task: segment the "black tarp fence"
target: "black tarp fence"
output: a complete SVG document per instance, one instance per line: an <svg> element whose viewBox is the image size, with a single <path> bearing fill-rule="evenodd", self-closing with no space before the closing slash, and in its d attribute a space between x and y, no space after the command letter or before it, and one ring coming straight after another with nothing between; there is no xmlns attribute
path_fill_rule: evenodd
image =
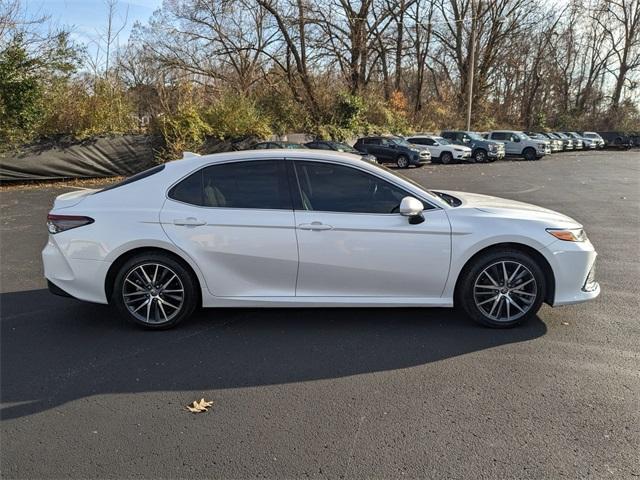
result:
<svg viewBox="0 0 640 480"><path fill-rule="evenodd" d="M121 175L128 176L156 165L155 155L162 144L159 137L147 135L123 135L96 137L81 141L48 140L0 153L0 181L13 181L46 180L66 178L84 178L117 176Z"/></svg>
<svg viewBox="0 0 640 480"><path fill-rule="evenodd" d="M89 178L119 176L129 176L147 169L159 163L158 154L163 146L162 137L150 135L114 135L95 137L81 141L73 141L62 139L51 139L0 153L0 182L49 180L71 178ZM251 136L232 140L223 140L213 137L207 138L201 147L202 153L206 154L247 149L261 139Z"/></svg>

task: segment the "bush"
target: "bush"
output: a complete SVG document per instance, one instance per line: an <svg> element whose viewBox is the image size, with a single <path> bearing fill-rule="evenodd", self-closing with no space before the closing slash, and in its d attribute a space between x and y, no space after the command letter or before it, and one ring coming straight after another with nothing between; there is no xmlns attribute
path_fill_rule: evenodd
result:
<svg viewBox="0 0 640 480"><path fill-rule="evenodd" d="M261 113L254 102L247 97L235 94L230 95L223 95L208 108L204 112L203 117L210 129L210 134L220 139L229 139L250 136L256 136L263 139L272 133L269 123L269 118Z"/></svg>

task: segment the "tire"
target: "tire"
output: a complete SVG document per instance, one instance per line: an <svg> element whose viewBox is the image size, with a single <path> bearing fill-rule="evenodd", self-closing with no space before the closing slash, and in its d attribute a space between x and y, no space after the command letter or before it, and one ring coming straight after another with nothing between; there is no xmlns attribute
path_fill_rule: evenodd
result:
<svg viewBox="0 0 640 480"><path fill-rule="evenodd" d="M535 150L530 147L528 147L524 149L523 154L524 158L529 161L532 161L537 159L537 155Z"/></svg>
<svg viewBox="0 0 640 480"><path fill-rule="evenodd" d="M479 257L466 267L461 274L456 293L456 304L461 306L468 316L482 325L494 328L509 328L525 322L536 315L542 304L545 297L546 285L543 271L533 258L518 250L505 249L491 251ZM503 267L507 269L507 287L503 287L504 279Z"/></svg>
<svg viewBox="0 0 640 480"><path fill-rule="evenodd" d="M473 158L476 163L482 163L489 162L489 158L486 150L478 148L475 152L474 151Z"/></svg>
<svg viewBox="0 0 640 480"><path fill-rule="evenodd" d="M449 164L453 163L453 155L449 152L444 152L440 155L440 159L441 163L445 164Z"/></svg>
<svg viewBox="0 0 640 480"><path fill-rule="evenodd" d="M192 314L198 303L198 284L192 273L179 262L170 256L160 253L142 253L131 258L124 264L116 275L111 300L121 315L129 321L146 329L157 330L172 328Z"/></svg>
<svg viewBox="0 0 640 480"><path fill-rule="evenodd" d="M408 158L404 155L399 155L396 160L396 163L399 168L405 169L409 167L410 163Z"/></svg>

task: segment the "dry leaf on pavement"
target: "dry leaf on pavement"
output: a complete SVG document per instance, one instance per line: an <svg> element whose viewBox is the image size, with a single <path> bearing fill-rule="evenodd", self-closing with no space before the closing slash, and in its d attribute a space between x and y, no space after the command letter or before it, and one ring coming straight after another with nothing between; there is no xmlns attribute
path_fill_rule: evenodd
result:
<svg viewBox="0 0 640 480"><path fill-rule="evenodd" d="M206 401L203 397L199 402L195 401L191 404L186 407L190 412L195 413L200 413L208 411L208 408L212 406L214 402L210 401Z"/></svg>

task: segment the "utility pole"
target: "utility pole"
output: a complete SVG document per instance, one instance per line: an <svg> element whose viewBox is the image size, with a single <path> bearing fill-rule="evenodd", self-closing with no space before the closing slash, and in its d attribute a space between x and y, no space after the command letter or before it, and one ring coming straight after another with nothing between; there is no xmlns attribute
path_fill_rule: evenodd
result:
<svg viewBox="0 0 640 480"><path fill-rule="evenodd" d="M471 131L471 118L472 112L473 90L475 59L476 29L476 17L475 0L471 0L471 12L472 16L471 21L471 34L470 49L468 69L467 90L468 97L467 102L466 131Z"/></svg>

